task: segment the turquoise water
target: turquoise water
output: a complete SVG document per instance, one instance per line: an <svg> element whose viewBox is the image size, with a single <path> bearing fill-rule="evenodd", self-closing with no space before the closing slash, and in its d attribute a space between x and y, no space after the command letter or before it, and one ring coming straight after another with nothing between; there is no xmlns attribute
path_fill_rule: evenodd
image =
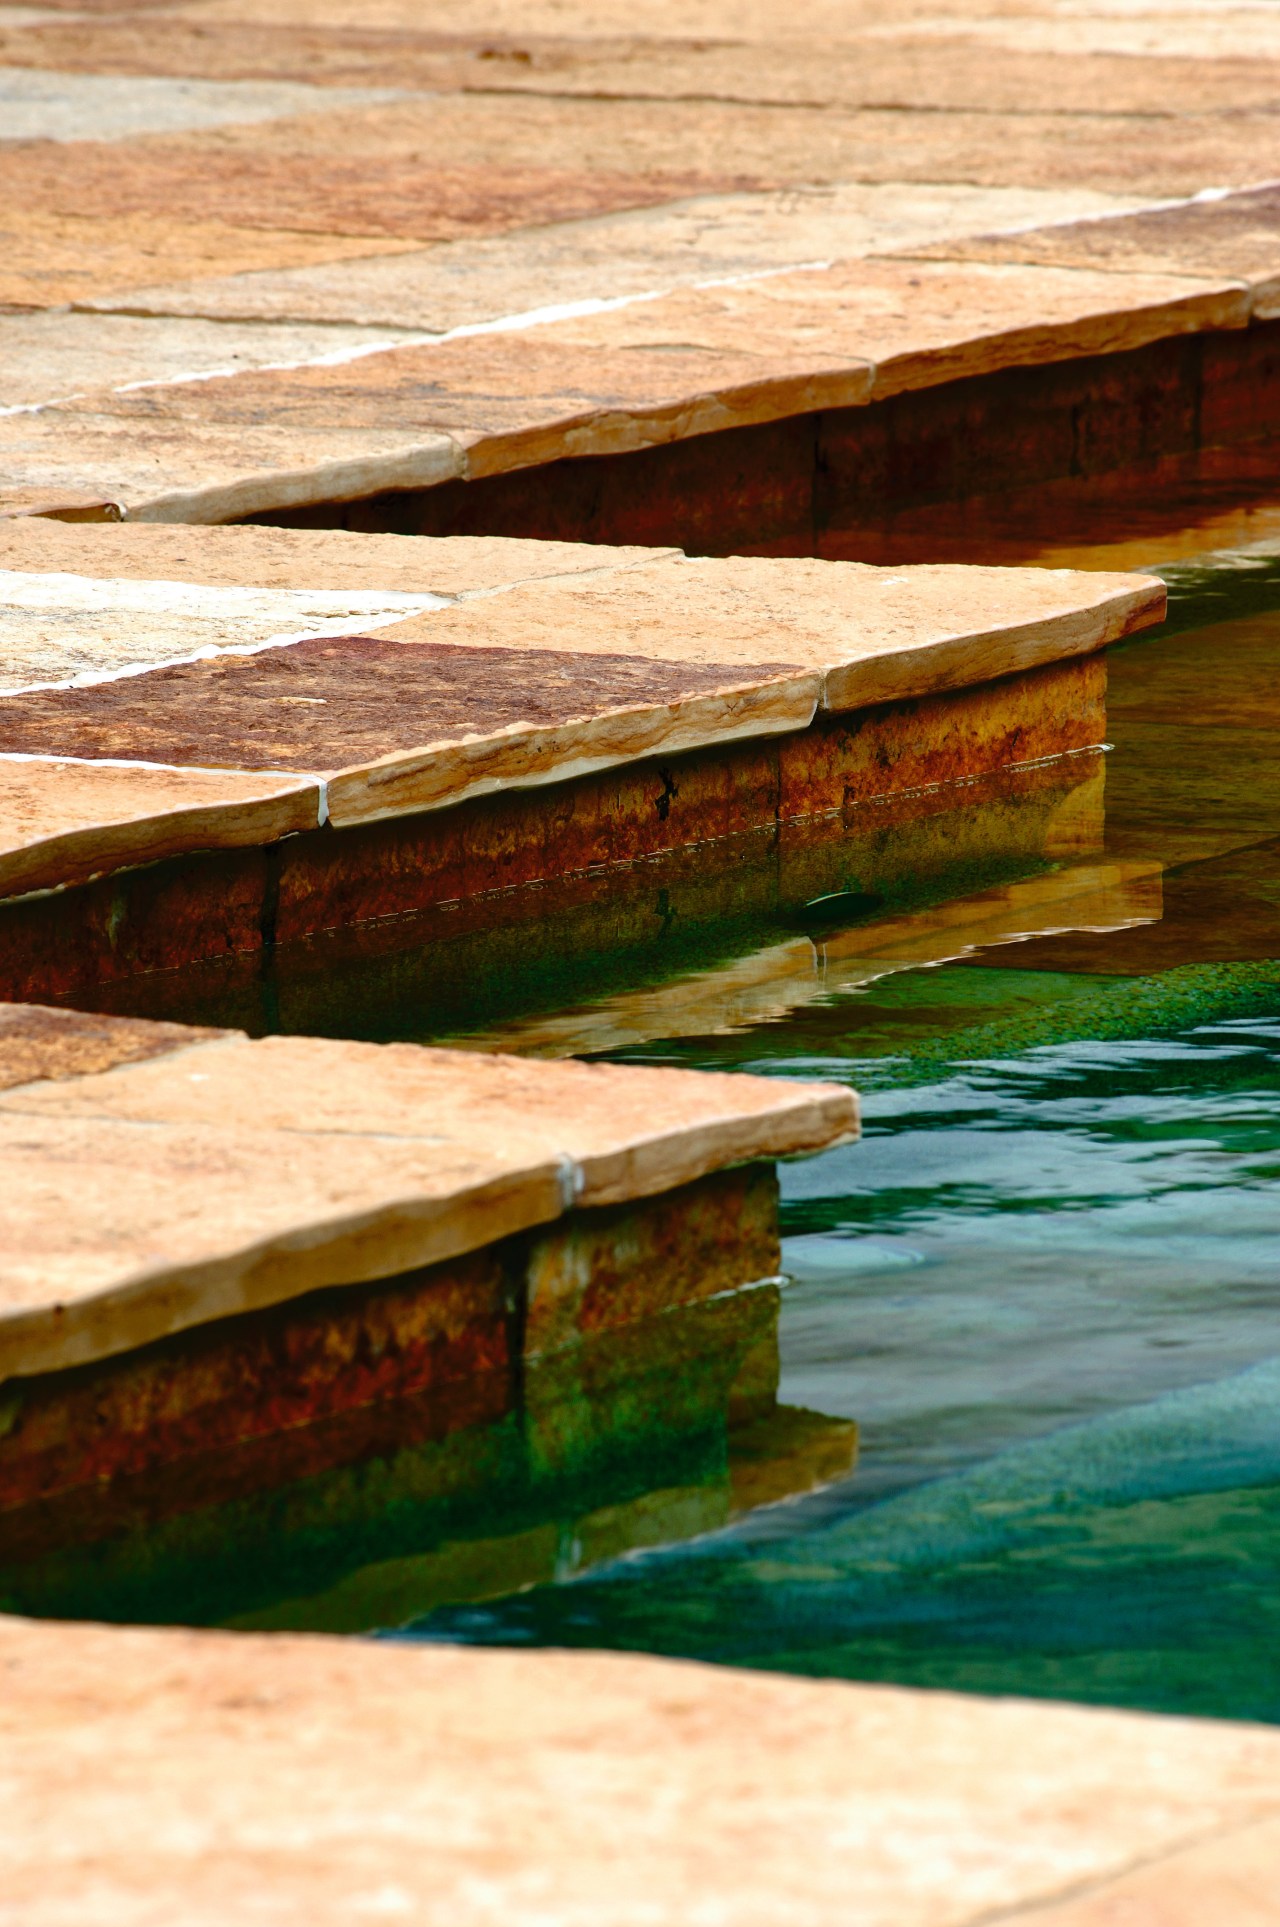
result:
<svg viewBox="0 0 1280 1927"><path fill-rule="evenodd" d="M1127 879L1109 911L923 967L896 969L752 1024L647 1042L619 1055L659 1062L848 1081L864 1094L864 1141L783 1171L785 1258L794 1282L782 1299L782 1400L858 1421L862 1455L850 1478L687 1544L631 1554L578 1578L428 1615L407 1637L633 1648L812 1674L1044 1695L1261 1719L1280 1719L1280 959L1280 568L1264 555L1178 565L1169 629L1112 653L1104 863Z"/></svg>

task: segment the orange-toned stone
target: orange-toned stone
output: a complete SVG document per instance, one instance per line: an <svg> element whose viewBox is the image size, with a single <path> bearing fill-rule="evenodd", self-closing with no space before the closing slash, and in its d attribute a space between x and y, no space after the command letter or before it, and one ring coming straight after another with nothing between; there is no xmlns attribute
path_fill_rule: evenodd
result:
<svg viewBox="0 0 1280 1927"><path fill-rule="evenodd" d="M633 653L671 662L739 664L776 660L824 672L823 707L838 711L969 685L1093 651L1162 617L1164 586L1154 577L940 565L894 570L799 557L782 559L733 556L713 559L662 559L615 576L547 582L461 611L447 610L388 626L383 637L487 647L503 645L556 652L577 639L593 652Z"/></svg>
<svg viewBox="0 0 1280 1927"><path fill-rule="evenodd" d="M163 201L132 215L101 199L105 158L96 183L86 183L86 198L78 199L74 184L60 206L41 206L39 191L31 201L24 194L37 183L13 179L14 157L0 153L0 179L9 182L0 218L3 258L0 262L0 306L46 308L89 299L166 275L191 277L300 266L417 245L384 235L305 233L266 222L242 226L211 211L206 218L186 220L166 212ZM63 150L58 165L74 175L79 160L73 151ZM53 195L54 174L45 169L46 198ZM123 164L122 149L114 143L109 151Z"/></svg>
<svg viewBox="0 0 1280 1927"><path fill-rule="evenodd" d="M488 1651L344 1640L52 1626L0 1621L0 1736L12 1768L0 1839L9 1905L34 1927L76 1918L88 1927L121 1927L145 1912L211 1927L270 1903L326 1927L381 1909L479 1927L543 1904L572 1926L638 1927L648 1919L731 1905L742 1927L769 1927L788 1915L834 1927L854 1914L865 1927L950 1927L1098 1891L1133 1868L1172 1861L1207 1835L1242 1839L1241 1867L1271 1868L1242 1830L1275 1812L1280 1740L1265 1728L795 1679L617 1655ZM1198 1917L1231 1920L1232 1871L1224 1865Z"/></svg>
<svg viewBox="0 0 1280 1927"><path fill-rule="evenodd" d="M0 756L0 896L72 884L128 864L149 863L181 851L255 847L316 825L320 791L315 783L284 775L245 775L235 770L134 768L53 759Z"/></svg>
<svg viewBox="0 0 1280 1927"><path fill-rule="evenodd" d="M133 1062L208 1041L216 1033L207 1029L49 1009L37 1005L0 1004L0 1090L34 1082L89 1076L127 1062Z"/></svg>
<svg viewBox="0 0 1280 1927"><path fill-rule="evenodd" d="M254 1043L225 1036L177 1054L172 1076L148 1077L170 1059L123 1065L85 1079L23 1086L0 1098L0 1155L14 1209L0 1266L0 1373L28 1375L90 1362L235 1313L263 1309L327 1286L364 1282L444 1261L559 1216L574 1205L611 1204L657 1194L731 1164L816 1148L856 1130L856 1101L842 1089L663 1071L575 1065L553 1067L456 1053L279 1038Z"/></svg>
<svg viewBox="0 0 1280 1927"><path fill-rule="evenodd" d="M922 251L936 258L997 263L1023 263L1126 273L1226 277L1249 288L1251 313L1258 320L1280 316L1280 188L1270 187L1095 220L1066 223L1004 235L988 234Z"/></svg>
<svg viewBox="0 0 1280 1927"><path fill-rule="evenodd" d="M89 530L29 517L13 527L0 523L0 569L35 573L56 572L98 579L175 581L221 587L466 596L559 574L596 573L655 559L654 551L495 537L465 537L430 540L402 536L236 525L121 523Z"/></svg>

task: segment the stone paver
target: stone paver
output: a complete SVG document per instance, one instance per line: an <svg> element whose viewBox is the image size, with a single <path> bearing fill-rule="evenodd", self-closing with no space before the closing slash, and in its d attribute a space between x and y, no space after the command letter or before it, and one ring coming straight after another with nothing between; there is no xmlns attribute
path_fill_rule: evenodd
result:
<svg viewBox="0 0 1280 1927"><path fill-rule="evenodd" d="M321 793L315 782L277 774L252 775L230 770L144 768L65 760L57 757L0 757L0 895L8 896L81 882L125 865L149 863L190 850L256 847L317 824Z"/></svg>
<svg viewBox="0 0 1280 1927"><path fill-rule="evenodd" d="M570 303L648 294L734 275L754 274L814 261L938 242L983 231L1074 219L1127 208L1129 201L1086 189L1047 190L944 184L836 183L765 192L702 196L563 224L517 230L498 237L466 238L311 267L254 270L217 279L174 280L150 287L133 287L84 301L85 308L107 312L124 305L131 314L324 323L443 331Z"/></svg>
<svg viewBox="0 0 1280 1927"><path fill-rule="evenodd" d="M514 1919L586 1927L729 1917L750 1927L857 1921L867 1927L973 1927L993 1919L1057 1920L1158 1922L1272 1923L1280 1737L1261 1729L779 1678L623 1656L418 1649L351 1641L38 1626L0 1621L5 1794L0 1813L5 1909L16 1927L138 1927L308 1918L320 1927L371 1917L494 1927ZM1200 1911L1125 1910L1132 1892L1179 1889Z"/></svg>
<svg viewBox="0 0 1280 1927"><path fill-rule="evenodd" d="M852 408L887 395L992 371L1121 350L1187 332L1244 326L1249 311L1246 291L1236 283L1008 265L862 261L638 301L592 316L331 360L91 395L0 419L0 453L14 482L65 488L81 480L147 519L215 520L309 500L492 474L567 457L603 455L827 408Z"/></svg>
<svg viewBox="0 0 1280 1927"><path fill-rule="evenodd" d="M1074 221L1002 235L991 234L948 245L945 257L1000 262L1022 262L1133 273L1184 273L1190 275L1224 275L1249 289L1251 317L1260 321L1280 316L1280 187L1269 187L1099 220Z"/></svg>
<svg viewBox="0 0 1280 1927"><path fill-rule="evenodd" d="M580 1208L654 1196L727 1165L813 1150L856 1131L856 1099L842 1088L636 1068L541 1064L418 1048L190 1032L185 1043L168 1027L162 1054L69 1077L57 1076L0 1090L0 1151L8 1203L0 1275L0 1376L43 1372L119 1353L193 1325L287 1301L324 1286L382 1278L454 1257ZM7 1050L30 1070L31 1038L0 1026L0 1083Z"/></svg>
<svg viewBox="0 0 1280 1927"><path fill-rule="evenodd" d="M19 518L0 527L0 573L0 880L14 893L189 849L242 846L329 821L338 826L419 812L514 787L541 786L647 758L806 730L819 708L841 712L989 681L1090 653L1159 617L1165 592L1152 578L948 567L897 572L817 561L734 558L693 561L668 553L460 539L438 543L261 529L91 528ZM87 562L99 574L49 566Z"/></svg>

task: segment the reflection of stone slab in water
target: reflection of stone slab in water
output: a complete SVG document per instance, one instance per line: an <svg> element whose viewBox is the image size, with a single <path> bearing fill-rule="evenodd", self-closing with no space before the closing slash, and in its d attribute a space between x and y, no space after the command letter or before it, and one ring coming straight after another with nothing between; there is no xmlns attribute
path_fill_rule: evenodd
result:
<svg viewBox="0 0 1280 1927"><path fill-rule="evenodd" d="M213 1451L206 1449L0 1515L8 1609L71 1615L359 1630L402 1622L442 1604L494 1596L611 1558L635 1546L661 1544L713 1530L743 1509L777 1501L849 1473L856 1449L856 1426L776 1406L778 1287L735 1291L569 1347L519 1373L491 1372Z"/></svg>
<svg viewBox="0 0 1280 1927"><path fill-rule="evenodd" d="M993 952L1015 969L1026 951L1033 959L1044 945L1071 944L1072 933L1144 928L1161 916L1161 872L1154 863L1081 863L899 916L870 918L854 927L814 937L800 936L649 989L622 992L586 1007L494 1025L467 1040L476 1047L508 1049L541 1056L613 1052L653 1039L722 1034L774 1021L806 1005L857 992L895 972L969 959L986 961Z"/></svg>
<svg viewBox="0 0 1280 1927"><path fill-rule="evenodd" d="M273 851L214 853L153 866L0 909L0 974L13 995L75 998L158 1014L352 1035L436 1034L483 1021L500 984L502 1011L566 1001L564 986L681 967L759 941L759 931L706 926L785 921L811 897L854 887L939 896L1100 843L1105 665L1097 656L943 697L928 697L821 722L803 735L641 764L547 791L483 798L451 810L291 838Z"/></svg>

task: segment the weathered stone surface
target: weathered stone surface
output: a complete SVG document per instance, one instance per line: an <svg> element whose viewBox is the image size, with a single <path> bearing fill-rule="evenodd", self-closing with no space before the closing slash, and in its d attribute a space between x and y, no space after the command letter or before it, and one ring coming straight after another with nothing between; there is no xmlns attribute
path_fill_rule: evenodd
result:
<svg viewBox="0 0 1280 1927"><path fill-rule="evenodd" d="M215 650L250 650L301 635L344 635L355 622L372 628L447 604L429 591L266 589L133 578L119 581L105 571L93 576L0 570L0 694L24 688L109 679L149 666L183 661ZM57 747L80 754L69 741ZM117 699L128 701L128 692L117 691ZM144 684L137 699L146 704Z"/></svg>
<svg viewBox="0 0 1280 1927"><path fill-rule="evenodd" d="M818 678L782 661L735 668L608 653L528 651L348 636L243 654L227 654L78 688L28 691L0 702L0 754L68 752L89 759L129 759L175 766L290 771L330 775L328 812L337 825L429 807L518 783L545 783L652 754L804 728L812 719L819 692Z"/></svg>
<svg viewBox="0 0 1280 1927"><path fill-rule="evenodd" d="M1211 107L1268 106L1276 94L1276 53L1245 57L1237 51L1171 58L1158 43L1136 60L1125 50L1060 49L1052 60L1019 45L1015 34L999 44L958 33L912 32L910 20L862 34L848 18L816 44L782 38L742 38L739 19L720 23L714 38L686 39L677 20L668 36L600 34L576 35L577 18L560 19L558 32L495 33L488 24L450 32L424 30L421 18L372 28L355 21L324 26L221 16L214 32L198 6L61 20L36 10L29 24L14 20L8 7L0 31L0 60L28 66L100 73L197 75L210 79L286 80L303 73L311 82L336 87L374 86L491 93L533 92L624 97L717 99L830 107L902 105L960 109L983 97L992 111L1203 113Z"/></svg>
<svg viewBox="0 0 1280 1927"><path fill-rule="evenodd" d="M1207 1919L1229 1920L1232 1927L1273 1927L1280 1915L1276 1884L1280 1873L1280 1819L1271 1817L1229 1828L1223 1836L1193 1841L1153 1866L1136 1866L1098 1889L1074 1895L1028 1914L1020 1909L1008 1917L1010 1927L1051 1927L1196 1927Z"/></svg>
<svg viewBox="0 0 1280 1927"><path fill-rule="evenodd" d="M464 1144L436 1117L389 1143L386 1132L271 1130L251 1121L181 1125L150 1118L130 1123L76 1114L31 1115L32 1089L26 1086L0 1120L0 1161L11 1201L0 1287L0 1370L6 1376L38 1373L132 1349L190 1326L280 1302L320 1287L365 1281L436 1262L555 1216L560 1208L559 1169L554 1157L504 1156L498 1147ZM184 1076L202 1075L183 1052Z"/></svg>
<svg viewBox="0 0 1280 1927"><path fill-rule="evenodd" d="M0 447L15 483L67 487L88 482L151 519L221 520L263 508L496 473L565 457L607 454L868 400L986 372L1130 348L1175 334L1244 325L1248 296L1238 284L1021 266L866 260L645 300L592 316L367 354L337 365L316 363L90 397L0 420Z"/></svg>
<svg viewBox="0 0 1280 1927"><path fill-rule="evenodd" d="M271 419L271 409L251 405L247 418L205 422L191 397L229 383L217 380L176 389L167 387L0 417L0 458L15 486L49 495L85 495L87 477L100 484L92 493L118 502L141 519L213 521L373 492L384 487L430 487L462 473L462 454L452 437L428 430L400 431L371 422L354 430L335 420L297 427Z"/></svg>
<svg viewBox="0 0 1280 1927"><path fill-rule="evenodd" d="M416 249L418 244L381 236L311 233L264 226L239 226L213 218L188 222L166 216L162 207L140 215L115 215L99 195L61 213L29 208L16 193L0 205L0 237L4 242L0 267L0 305L21 308L54 307L167 276L232 275L261 269L280 270L315 262L331 262L369 252L383 257L398 246ZM0 148L0 175L4 174L6 155Z"/></svg>
<svg viewBox="0 0 1280 1927"><path fill-rule="evenodd" d="M877 259L837 262L819 271L762 277L737 287L674 294L660 303L630 307L595 320L564 323L554 331L557 340L596 338L602 347L621 347L671 337L727 343L738 337L768 346L787 341L805 345L816 367L858 357L874 366L871 399L995 370L1134 348L1172 334L1245 325L1249 310L1239 283L1136 274L1124 281L1084 269L1060 270L926 262L908 264Z"/></svg>
<svg viewBox="0 0 1280 1927"><path fill-rule="evenodd" d="M85 304L106 311L124 304L129 312L443 330L573 302L657 293L719 277L757 273L811 261L890 251L1001 228L1083 218L1130 204L1089 189L979 188L961 184L852 183L795 186L782 191L703 196L618 214L439 243L433 247L295 269L260 270L213 279L185 279L109 293Z"/></svg>
<svg viewBox="0 0 1280 1927"><path fill-rule="evenodd" d="M1253 6L1200 4L1164 10L1149 0L1139 0L1139 4L1120 9L1094 5L998 10L991 15L965 18L963 9L953 9L944 30L998 49L1011 46L1048 60L1087 51L1136 58L1172 56L1205 61L1280 58L1280 22L1269 9ZM916 28L927 42L937 31L937 25L926 18Z"/></svg>
<svg viewBox="0 0 1280 1927"><path fill-rule="evenodd" d="M475 610L447 610L387 628L385 637L562 651L569 636L579 636L592 651L642 654L659 660L730 664L779 659L825 672L823 707L841 710L974 683L1090 651L1159 619L1164 610L1164 586L1152 577L938 565L894 571L816 559L727 558L662 560L610 578L569 580L514 591Z"/></svg>
<svg viewBox="0 0 1280 1927"><path fill-rule="evenodd" d="M1224 276L1249 288L1251 315L1259 320L1280 316L1280 187L1269 187L1097 220L1073 222L1002 235L988 234L944 246L947 259L1029 263L1120 272Z"/></svg>
<svg viewBox="0 0 1280 1927"><path fill-rule="evenodd" d="M36 1373L117 1353L196 1324L290 1299L321 1286L365 1281L436 1263L557 1217L574 1204L609 1204L665 1191L727 1164L774 1157L838 1141L856 1128L856 1100L841 1088L581 1064L555 1067L457 1053L279 1038L257 1042L227 1037L163 1058L0 1095L0 1157L13 1205L0 1264L0 1376ZM147 1078L172 1061L173 1075Z"/></svg>
<svg viewBox="0 0 1280 1927"><path fill-rule="evenodd" d="M196 78L43 71L34 67L0 65L0 141L120 141L146 134L180 132L285 117L338 106L361 107L397 97L389 90L349 89L340 103L333 89L320 90L292 81L269 83L250 80L228 84Z"/></svg>
<svg viewBox="0 0 1280 1927"><path fill-rule="evenodd" d="M744 1927L773 1927L784 1919L890 1927L949 1927L1106 1893L1169 1872L1194 1849L1201 1919L1235 1920L1232 1895L1274 1875L1270 1844L1280 1743L1267 1729L789 1679L614 1655L489 1652L331 1640L53 1626L0 1622L6 1689L0 1708L9 1777L2 1832L7 1904L26 1927L109 1927L174 1917L197 1927L283 1910L326 1927L383 1912L478 1927L541 1910L569 1927L626 1927L728 1906ZM1197 1843L1218 1835L1220 1857Z"/></svg>
<svg viewBox="0 0 1280 1927"><path fill-rule="evenodd" d="M64 146L31 142L0 149L0 189L20 205L47 214L77 215L102 200L114 216L325 234L376 235L422 242L647 205L684 195L771 184L775 170L749 163L749 143L738 140L742 158L728 166L705 137L688 154L667 143L649 105L625 112L616 140L600 148L603 117L596 102L565 112L560 103L408 95L375 107L337 108L331 90L321 90L313 113L184 135L145 135L125 142L85 140ZM692 127L697 115L677 107L680 125Z"/></svg>
<svg viewBox="0 0 1280 1927"><path fill-rule="evenodd" d="M84 1077L118 1065L190 1047L219 1034L207 1029L51 1009L32 1005L0 1004L0 1090L37 1081Z"/></svg>
<svg viewBox="0 0 1280 1927"><path fill-rule="evenodd" d="M404 337L400 331L307 325L216 324L184 319L153 320L131 315L91 315L59 311L7 316L3 322L4 358L0 368L0 407L33 406L98 390L295 362L394 342Z"/></svg>
<svg viewBox="0 0 1280 1927"><path fill-rule="evenodd" d="M0 897L82 882L98 874L188 851L258 846L317 824L320 795L316 784L288 776L193 769L153 769L0 755Z"/></svg>
<svg viewBox="0 0 1280 1927"><path fill-rule="evenodd" d="M467 597L559 575L608 573L679 552L489 537L424 538L330 530L296 530L254 525L114 523L89 529L58 520L28 516L0 523L0 569L18 574L111 578L119 595L125 582L196 584L218 589L296 591L328 596L338 592L357 594L387 610L389 597ZM12 609L17 599L12 594L0 607ZM297 616L301 605L280 603Z"/></svg>

